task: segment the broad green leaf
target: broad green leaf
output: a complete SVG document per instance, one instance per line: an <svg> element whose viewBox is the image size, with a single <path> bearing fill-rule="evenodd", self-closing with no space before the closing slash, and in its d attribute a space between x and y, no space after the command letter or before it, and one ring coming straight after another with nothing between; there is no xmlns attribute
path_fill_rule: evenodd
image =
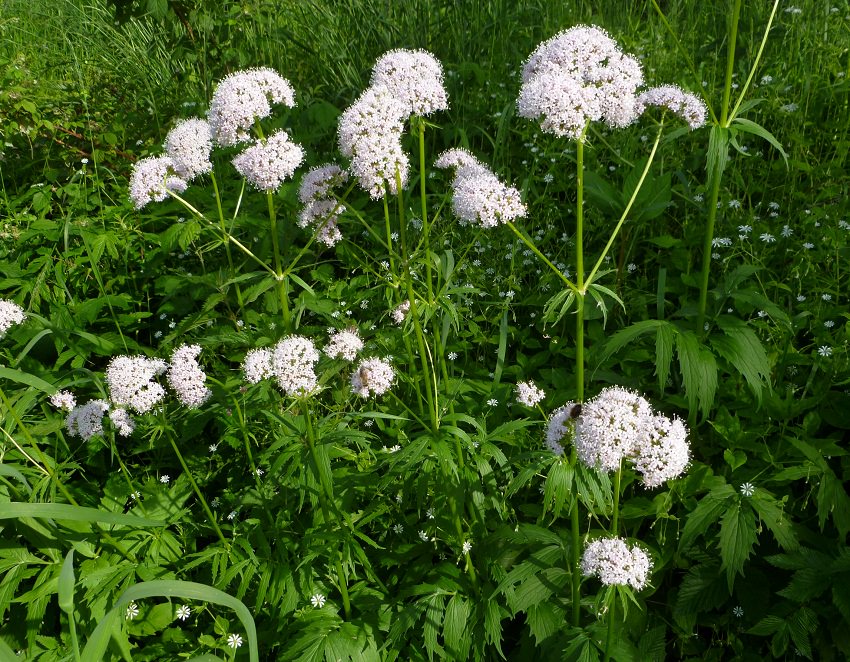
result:
<svg viewBox="0 0 850 662"><path fill-rule="evenodd" d="M679 543L678 550L680 554L687 550L697 537L705 533L711 524L717 520L731 498L735 496L735 490L729 484L713 490L701 500L694 510L688 514Z"/></svg>
<svg viewBox="0 0 850 662"><path fill-rule="evenodd" d="M438 643L438 635L439 629L442 624L445 606L445 595L440 593L434 593L426 602L425 620L423 634L425 647L428 653L429 660L434 658L435 653L441 657L443 652L442 648Z"/></svg>
<svg viewBox="0 0 850 662"><path fill-rule="evenodd" d="M63 563L58 582L58 603L61 610L70 615L74 610L74 594L75 578L73 564L73 555L74 551L72 548L67 554Z"/></svg>
<svg viewBox="0 0 850 662"><path fill-rule="evenodd" d="M0 520L26 517L45 518L86 522L100 522L119 526L140 527L160 527L165 526L166 522L159 520L153 520L132 515L109 512L91 508L66 504L10 502L4 504L0 514Z"/></svg>
<svg viewBox="0 0 850 662"><path fill-rule="evenodd" d="M750 499L750 503L756 512L773 534L778 544L786 551L796 550L799 546L797 537L791 525L791 521L785 514L779 503L764 490L757 490Z"/></svg>
<svg viewBox="0 0 850 662"><path fill-rule="evenodd" d="M471 610L470 603L461 594L456 594L450 600L445 610L443 634L446 653L454 659L461 660L467 660L471 643L471 635L470 622Z"/></svg>
<svg viewBox="0 0 850 662"><path fill-rule="evenodd" d="M718 320L718 325L725 335L721 336L713 335L710 339L711 344L715 351L744 376L753 394L760 404L763 390L769 387L769 380L770 368L768 357L763 345L752 329L748 328L744 321L722 315Z"/></svg>
<svg viewBox="0 0 850 662"><path fill-rule="evenodd" d="M26 478L18 469L15 465L6 464L0 463L0 476L10 476L15 478L24 485L28 494L32 494L32 490Z"/></svg>
<svg viewBox="0 0 850 662"><path fill-rule="evenodd" d="M5 379L32 387L52 396L56 391L56 387L36 376L14 369L3 366L0 366L0 379Z"/></svg>
<svg viewBox="0 0 850 662"><path fill-rule="evenodd" d="M107 648L113 627L120 623L123 618L126 607L132 602L154 597L179 598L217 604L234 610L245 631L249 649L249 658L251 662L259 662L258 642L254 620L246 606L239 600L213 587L193 582L169 580L157 580L137 584L124 591L107 614L99 623L90 636L81 657L82 662L100 662Z"/></svg>
<svg viewBox="0 0 850 662"><path fill-rule="evenodd" d="M754 512L749 508L742 507L741 501L733 501L721 520L720 543L720 548L722 563L721 568L726 570L728 587L731 592L736 574L744 575L743 568L746 561L749 557L757 540L757 536Z"/></svg>
<svg viewBox="0 0 850 662"><path fill-rule="evenodd" d="M665 324L657 326L656 337L656 375L658 378L660 391L664 391L669 374L673 351L674 329L672 325Z"/></svg>
<svg viewBox="0 0 850 662"><path fill-rule="evenodd" d="M5 642L1 637L0 639L0 662L20 662L21 658L15 654L15 653Z"/></svg>
<svg viewBox="0 0 850 662"><path fill-rule="evenodd" d="M707 416L713 404L717 385L717 368L715 359L711 352L702 345L697 337L693 332L680 330L676 338L679 363L690 411L695 412L698 405L704 416Z"/></svg>
<svg viewBox="0 0 850 662"><path fill-rule="evenodd" d="M715 177L721 177L729 160L728 151L728 146L731 136L729 129L716 125L712 125L709 135L709 144L707 156L707 171L710 181Z"/></svg>
<svg viewBox="0 0 850 662"><path fill-rule="evenodd" d="M604 362L611 356L637 338L661 327L666 326L674 330L676 329L670 323L662 320L644 320L635 323L613 334L609 339L604 348L600 362Z"/></svg>

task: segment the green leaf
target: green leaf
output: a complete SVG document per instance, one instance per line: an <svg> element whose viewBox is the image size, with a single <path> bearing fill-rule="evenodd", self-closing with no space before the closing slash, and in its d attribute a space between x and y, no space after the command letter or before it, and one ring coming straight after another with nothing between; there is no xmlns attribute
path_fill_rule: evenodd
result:
<svg viewBox="0 0 850 662"><path fill-rule="evenodd" d="M91 508L66 504L10 502L5 504L0 514L0 520L26 517L45 518L83 522L100 522L119 526L140 527L165 527L166 522L159 520L153 520L132 515L109 512Z"/></svg>
<svg viewBox="0 0 850 662"><path fill-rule="evenodd" d="M662 327L669 327L672 334L676 329L670 323L662 320L644 320L635 323L615 333L610 337L603 350L600 362L604 362L611 356L634 340L642 335L649 333Z"/></svg>
<svg viewBox="0 0 850 662"><path fill-rule="evenodd" d="M768 141L781 155L787 167L788 155L783 148L781 144L768 130L755 122L741 117L738 117L733 120L732 124L739 130L758 136Z"/></svg>
<svg viewBox="0 0 850 662"><path fill-rule="evenodd" d="M744 575L743 568L746 561L749 557L757 540L755 517L753 511L749 508L742 508L741 502L737 501L732 503L722 518L720 535L721 569L727 570L727 582L731 593L736 573Z"/></svg>
<svg viewBox="0 0 850 662"><path fill-rule="evenodd" d="M712 125L709 135L709 144L707 156L707 170L710 181L715 177L721 178L729 159L728 152L728 147L731 136L729 129L716 125Z"/></svg>
<svg viewBox="0 0 850 662"><path fill-rule="evenodd" d="M428 653L429 660L433 658L436 653L442 659L444 651L437 641L439 629L443 621L443 617L445 605L445 596L440 593L436 593L427 598L427 607L425 613L425 620L423 634L425 647Z"/></svg>
<svg viewBox="0 0 850 662"><path fill-rule="evenodd" d="M73 564L73 555L74 551L72 548L67 554L63 563L58 582L58 603L61 610L70 615L74 610L74 594L75 578Z"/></svg>
<svg viewBox="0 0 850 662"><path fill-rule="evenodd" d="M750 499L750 504L773 534L778 544L786 551L793 551L799 548L799 544L796 534L792 528L790 519L786 517L783 509L779 503L764 490L757 490Z"/></svg>
<svg viewBox="0 0 850 662"><path fill-rule="evenodd" d="M850 498L845 490L844 485L835 475L828 467L822 474L819 487L817 499L819 524L822 531L827 517L830 513L842 541L850 529Z"/></svg>
<svg viewBox="0 0 850 662"><path fill-rule="evenodd" d="M715 351L744 376L751 390L759 403L761 402L762 391L769 386L770 367L768 357L763 345L752 329L748 328L744 321L722 315L717 321L720 329L724 332L724 336L711 336L710 341Z"/></svg>
<svg viewBox="0 0 850 662"><path fill-rule="evenodd" d="M701 500L694 510L688 514L687 519L679 543L678 550L680 554L687 550L697 537L705 533L710 525L717 520L731 498L735 496L735 490L729 485L724 485L713 490Z"/></svg>
<svg viewBox="0 0 850 662"><path fill-rule="evenodd" d="M446 652L451 659L464 660L468 659L471 642L471 635L470 622L471 608L469 603L461 594L457 594L452 597L447 606L445 612L443 633Z"/></svg>
<svg viewBox="0 0 850 662"><path fill-rule="evenodd" d="M698 405L704 416L707 416L713 404L717 385L717 367L715 359L709 350L702 345L697 337L693 332L680 330L676 339L678 358L690 411L694 412Z"/></svg>
<svg viewBox="0 0 850 662"><path fill-rule="evenodd" d="M100 621L90 636L81 657L82 662L100 662L103 658L114 626L120 623L127 605L133 602L153 597L179 598L214 603L234 610L242 625L246 634L249 647L249 658L251 662L259 662L258 644L255 624L250 612L241 601L213 587L198 583L172 580L158 580L136 584L123 592L112 608Z"/></svg>
<svg viewBox="0 0 850 662"><path fill-rule="evenodd" d="M52 395L57 391L56 387L38 377L15 369L0 366L0 378L9 380L35 388L47 394Z"/></svg>
<svg viewBox="0 0 850 662"><path fill-rule="evenodd" d="M664 391L669 374L673 351L674 331L675 327L669 324L665 324L657 326L656 339L656 374L658 378L659 387L662 392Z"/></svg>

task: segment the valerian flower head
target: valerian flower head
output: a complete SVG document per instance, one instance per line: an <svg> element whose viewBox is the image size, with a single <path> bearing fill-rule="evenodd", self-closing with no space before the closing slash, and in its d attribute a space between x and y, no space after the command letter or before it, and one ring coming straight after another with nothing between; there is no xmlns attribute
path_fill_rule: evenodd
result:
<svg viewBox="0 0 850 662"><path fill-rule="evenodd" d="M647 554L638 546L629 547L622 538L599 538L588 543L583 554L581 562L582 573L586 576L596 576L606 585L628 585L637 590L643 589L647 583L652 564Z"/></svg>
<svg viewBox="0 0 850 662"><path fill-rule="evenodd" d="M251 146L235 157L232 162L237 171L251 184L258 190L267 192L276 191L285 180L291 178L297 168L303 160L304 152L300 145L291 141L286 131L280 130L269 136L267 140L258 140Z"/></svg>
<svg viewBox="0 0 850 662"><path fill-rule="evenodd" d="M326 164L326 165L314 167L302 177L298 195L300 201L305 204L314 201L330 197L331 191L347 182L349 174L335 164Z"/></svg>
<svg viewBox="0 0 850 662"><path fill-rule="evenodd" d="M255 384L262 380L274 376L272 365L272 352L267 349L261 348L249 351L246 355L243 365L246 380L250 383Z"/></svg>
<svg viewBox="0 0 850 662"><path fill-rule="evenodd" d="M17 304L10 300L0 299L0 337L1 339L12 326L20 324L26 319L26 314L22 308Z"/></svg>
<svg viewBox="0 0 850 662"><path fill-rule="evenodd" d="M390 315L396 325L402 325L410 311L410 307L411 305L409 300L406 300L391 311Z"/></svg>
<svg viewBox="0 0 850 662"><path fill-rule="evenodd" d="M652 419L645 436L637 441L631 460L636 471L642 475L644 486L651 488L658 487L668 480L675 478L684 473L690 461L689 445L687 440L688 430L681 419L655 415Z"/></svg>
<svg viewBox="0 0 850 662"><path fill-rule="evenodd" d="M408 50L400 49L387 52L378 59L373 69L371 85L384 85L406 108L406 116L413 115L426 116L440 110L446 110L448 106L447 94L443 84L443 69L439 61L429 52L422 50Z"/></svg>
<svg viewBox="0 0 850 662"><path fill-rule="evenodd" d="M275 345L271 357L271 368L280 388L289 396L298 397L310 394L317 388L318 382L314 367L320 356L312 341L305 337L295 335L284 338Z"/></svg>
<svg viewBox="0 0 850 662"><path fill-rule="evenodd" d="M546 436L546 445L553 453L559 456L563 455L566 445L564 441L568 443L573 439L575 432L576 420L579 415L581 410L581 406L573 402L568 403L552 412L548 422Z"/></svg>
<svg viewBox="0 0 850 662"><path fill-rule="evenodd" d="M167 379L171 387L175 392L180 402L190 408L197 408L209 399L212 394L211 390L205 385L206 375L199 365L197 358L202 348L198 345L182 345L173 352L167 375Z"/></svg>
<svg viewBox="0 0 850 662"><path fill-rule="evenodd" d="M616 42L602 30L594 26L579 25L556 35L538 46L525 64L522 75L523 81L518 102L518 112L521 117L540 120L543 131L577 140L582 137L588 122L600 120L615 128L627 126L636 119L636 94L643 81L642 69L637 59L622 52Z"/></svg>
<svg viewBox="0 0 850 662"><path fill-rule="evenodd" d="M456 169L452 185L453 192L452 203L454 214L464 222L475 223L485 228L490 228L526 215L527 209L520 197L519 191L515 188L504 185L492 172L464 150L453 149L442 154L434 164L438 167L452 167Z"/></svg>
<svg viewBox="0 0 850 662"><path fill-rule="evenodd" d="M638 445L650 432L653 421L653 413L650 404L641 396L624 388L615 386L606 388L595 397L582 405L582 411L576 425L575 444L578 457L585 464L608 472L619 470L622 460L633 455Z"/></svg>
<svg viewBox="0 0 850 662"><path fill-rule="evenodd" d="M75 407L66 418L65 422L66 428L71 435L81 437L84 441L103 432L102 420L104 415L109 409L109 404L102 400L92 400L83 405Z"/></svg>
<svg viewBox="0 0 850 662"><path fill-rule="evenodd" d="M707 110L704 102L694 94L686 92L674 85L665 85L651 88L641 93L637 98L637 113L641 115L648 106L664 107L684 119L692 130L705 125Z"/></svg>
<svg viewBox="0 0 850 662"><path fill-rule="evenodd" d="M61 390L51 396L49 400L52 406L58 409L70 412L72 410L76 407L76 399L73 393L67 390Z"/></svg>
<svg viewBox="0 0 850 662"><path fill-rule="evenodd" d="M516 387L516 396L518 402L528 407L533 407L545 398L545 392L534 384L533 380L525 382L519 382Z"/></svg>
<svg viewBox="0 0 850 662"><path fill-rule="evenodd" d="M361 362L351 377L351 386L354 393L363 397L374 395L379 396L384 394L391 388L395 375L393 368L386 359L370 358Z"/></svg>
<svg viewBox="0 0 850 662"><path fill-rule="evenodd" d="M346 211L346 206L334 199L320 199L308 202L299 215L297 223L302 229L311 226L315 228L316 234L316 240L329 247L333 246L341 240L342 236L337 224L340 215Z"/></svg>
<svg viewBox="0 0 850 662"><path fill-rule="evenodd" d="M119 356L112 359L106 370L106 380L111 401L118 406L127 406L138 414L142 414L150 411L165 397L165 389L158 383L153 381L154 377L164 372L168 367L166 363L160 359L151 359L141 356Z"/></svg>
<svg viewBox="0 0 850 662"><path fill-rule="evenodd" d="M271 103L281 103L289 107L295 107L294 91L288 81L270 68L261 68L240 71L230 74L220 81L214 91L208 115L214 141L221 146L231 146L250 140L250 129L256 120L268 117L271 113Z"/></svg>
<svg viewBox="0 0 850 662"><path fill-rule="evenodd" d="M130 180L130 197L136 208L140 209L151 202L160 202L168 198L168 190L179 194L184 192L188 186L188 182L177 174L173 159L168 156L143 158L134 165Z"/></svg>
<svg viewBox="0 0 850 662"><path fill-rule="evenodd" d="M212 163L210 159L212 148L212 139L210 126L207 121L197 118L190 118L179 123L167 134L164 146L167 156L171 158L174 171L178 176L189 182L199 175L209 173L212 169Z"/></svg>
<svg viewBox="0 0 850 662"><path fill-rule="evenodd" d="M332 358L341 358L347 361L353 361L356 357L357 353L363 349L364 345L362 340L358 334L356 329L346 329L348 330L338 331L332 335L328 344L324 350L327 355Z"/></svg>
<svg viewBox="0 0 850 662"><path fill-rule="evenodd" d="M407 111L404 105L383 85L374 85L366 90L340 117L338 128L339 146L343 155L351 159L350 171L357 179L359 184L374 199L380 199L386 192L397 194L396 174L399 178L402 186L406 185L409 168L409 160L402 148L400 140Z"/></svg>
<svg viewBox="0 0 850 662"><path fill-rule="evenodd" d="M126 409L122 408L114 408L109 411L109 417L116 429L117 433L121 436L127 437L131 435L135 429L136 425L134 420Z"/></svg>

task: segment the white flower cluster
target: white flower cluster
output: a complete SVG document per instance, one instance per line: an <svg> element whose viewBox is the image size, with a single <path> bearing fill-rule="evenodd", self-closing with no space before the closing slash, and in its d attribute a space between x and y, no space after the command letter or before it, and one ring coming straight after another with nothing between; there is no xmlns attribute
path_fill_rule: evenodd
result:
<svg viewBox="0 0 850 662"><path fill-rule="evenodd" d="M402 148L400 140L406 117L406 108L384 85L376 85L369 88L348 108L341 115L338 127L339 146L342 154L351 159L350 171L361 187L368 192L373 199L379 199L387 192L397 194L396 177L398 173L402 188L408 180L409 160Z"/></svg>
<svg viewBox="0 0 850 662"><path fill-rule="evenodd" d="M534 384L533 380L525 382L519 382L516 387L516 396L518 402L528 407L533 407L545 398L545 392Z"/></svg>
<svg viewBox="0 0 850 662"><path fill-rule="evenodd" d="M318 382L314 367L320 356L312 341L302 336L292 335L282 339L271 349L258 349L249 351L242 366L248 383L257 383L264 379L274 377L286 395L296 397L308 395L317 388Z"/></svg>
<svg viewBox="0 0 850 662"><path fill-rule="evenodd" d="M84 405L76 407L70 412L66 418L65 424L67 429L71 435L78 436L85 440L91 439L90 438L103 432L102 421L103 416L109 409L109 404L102 400L92 400Z"/></svg>
<svg viewBox="0 0 850 662"><path fill-rule="evenodd" d="M167 156L172 159L172 166L176 175L188 182L201 175L212 171L212 163L210 159L212 148L212 138L210 125L204 120L194 117L178 123L167 135L164 145Z"/></svg>
<svg viewBox="0 0 850 662"><path fill-rule="evenodd" d="M197 358L202 348L198 345L182 345L173 352L167 375L167 379L171 387L175 392L180 402L190 408L197 408L209 399L212 394L211 390L205 385L206 375L198 363Z"/></svg>
<svg viewBox="0 0 850 662"><path fill-rule="evenodd" d="M411 304L409 300L406 300L391 311L390 315L396 325L402 325L410 311Z"/></svg>
<svg viewBox="0 0 850 662"><path fill-rule="evenodd" d="M563 440L572 437L578 458L586 465L608 472L619 470L624 460L631 463L641 476L644 487L653 488L682 474L690 463L690 453L687 439L688 431L684 423L678 418L670 418L654 412L651 406L642 396L621 387L608 387L592 399L580 406L570 403L552 413L546 437L546 445L558 455L564 454Z"/></svg>
<svg viewBox="0 0 850 662"><path fill-rule="evenodd" d="M271 103L281 103L289 107L295 107L294 91L289 82L271 68L256 68L231 73L219 82L214 91L208 115L209 122L215 142L222 146L231 146L250 140L250 130L256 120L268 117L271 113Z"/></svg>
<svg viewBox="0 0 850 662"><path fill-rule="evenodd" d="M126 437L130 436L135 429L136 424L134 420L125 408L112 408L109 413L109 417L116 429L119 435Z"/></svg>
<svg viewBox="0 0 850 662"><path fill-rule="evenodd" d="M594 26L580 25L560 33L539 45L531 55L523 68L522 77L523 82L518 100L518 114L523 118L540 119L542 131L575 139L580 139L588 122L601 120L613 127L624 127L633 122L637 115L636 97L638 88L643 82L642 68L637 59L622 52L616 42L603 30Z"/></svg>
<svg viewBox="0 0 850 662"><path fill-rule="evenodd" d="M168 190L179 194L184 192L188 186L188 182L176 174L176 166L174 161L170 156L146 157L134 164L130 180L130 197L136 208L140 209L151 202L160 202L168 198Z"/></svg>
<svg viewBox="0 0 850 662"><path fill-rule="evenodd" d="M300 145L292 142L285 130L279 130L270 135L266 141L259 140L235 157L232 162L237 171L252 185L258 190L266 192L275 191L284 181L292 176L295 170L303 162L304 152Z"/></svg>
<svg viewBox="0 0 850 662"><path fill-rule="evenodd" d="M596 576L606 585L628 585L637 590L643 589L647 584L652 564L647 554L638 546L628 547L626 541L620 538L601 538L591 541L585 548L581 562L582 573L586 576Z"/></svg>
<svg viewBox="0 0 850 662"><path fill-rule="evenodd" d="M76 407L76 398L72 392L65 390L61 390L50 397L49 401L51 405L58 409L70 412L72 410Z"/></svg>
<svg viewBox="0 0 850 662"><path fill-rule="evenodd" d="M460 149L451 149L441 155L434 164L439 168L456 168L455 175L452 185L453 193L452 204L455 215L464 222L476 223L485 228L490 228L526 215L527 211L526 206L522 203L519 192L516 188L503 185L496 176L469 153Z"/></svg>
<svg viewBox="0 0 850 662"><path fill-rule="evenodd" d="M384 85L407 109L407 115L427 116L437 111L448 109L448 98L443 83L444 79L442 65L431 53L423 50L409 50L399 49L387 52L378 59L373 69L371 85Z"/></svg>
<svg viewBox="0 0 850 662"><path fill-rule="evenodd" d="M384 394L391 388L395 375L393 368L386 359L370 358L361 362L351 378L351 387L353 392L363 397L368 397L372 395L379 396Z"/></svg>
<svg viewBox="0 0 850 662"><path fill-rule="evenodd" d="M664 107L683 118L692 130L705 125L707 110L705 104L700 98L693 94L685 92L676 85L664 85L651 88L641 93L637 98L637 113L642 114L647 106Z"/></svg>
<svg viewBox="0 0 850 662"><path fill-rule="evenodd" d="M10 300L0 299L0 337L1 339L12 326L22 323L26 319L26 315L23 309L18 305Z"/></svg>
<svg viewBox="0 0 850 662"><path fill-rule="evenodd" d="M158 359L151 359L141 356L119 356L112 359L106 370L106 379L111 402L119 406L127 406L138 414L143 414L152 410L166 395L165 389L152 379L167 370L168 366L165 361Z"/></svg>
<svg viewBox="0 0 850 662"><path fill-rule="evenodd" d="M334 358L340 357L347 361L353 361L356 357L357 353L363 349L364 345L355 328L337 332L332 335L329 342L324 351L329 357Z"/></svg>
<svg viewBox="0 0 850 662"><path fill-rule="evenodd" d="M299 227L304 228L311 226L316 228L316 239L327 246L334 246L342 237L337 225L338 217L346 211L346 207L340 202L333 198L331 194L332 189L348 181L348 173L335 164L328 164L323 166L313 168L303 177L299 191L299 199L305 206L300 213L298 223Z"/></svg>

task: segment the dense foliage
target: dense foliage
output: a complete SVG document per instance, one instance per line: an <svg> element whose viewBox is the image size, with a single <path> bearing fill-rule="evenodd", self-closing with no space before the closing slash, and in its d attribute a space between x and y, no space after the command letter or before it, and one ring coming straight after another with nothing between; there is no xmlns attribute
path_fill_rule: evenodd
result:
<svg viewBox="0 0 850 662"><path fill-rule="evenodd" d="M202 2L197 0L0 1L0 660L198 659L360 660L845 659L850 655L850 520L848 276L850 268L850 8L844 3L549 2L307 0ZM643 70L636 89L606 88L605 103L661 85L676 84L706 104L705 126L651 105L625 127L603 112L556 136L517 98L543 79L525 63L540 43L579 24L600 26ZM231 73L268 66L292 84L294 106L277 87L269 113L248 115L258 150L273 143L286 156L270 180L262 156L221 138L223 110L213 111L211 171L168 186L162 173L131 192L174 128L225 101L220 82ZM392 49L426 49L443 66L446 101L404 110L379 59ZM687 428L687 468L663 474L650 462L658 448ZM311 168L332 162L352 171L318 193L301 183ZM386 139L389 168L370 191L361 177ZM373 115L385 116L385 131L356 132ZM629 557L627 579L610 577L615 558ZM613 461L604 427L620 429ZM631 414L621 416L608 397L628 400ZM323 208L299 225L305 207Z"/></svg>

